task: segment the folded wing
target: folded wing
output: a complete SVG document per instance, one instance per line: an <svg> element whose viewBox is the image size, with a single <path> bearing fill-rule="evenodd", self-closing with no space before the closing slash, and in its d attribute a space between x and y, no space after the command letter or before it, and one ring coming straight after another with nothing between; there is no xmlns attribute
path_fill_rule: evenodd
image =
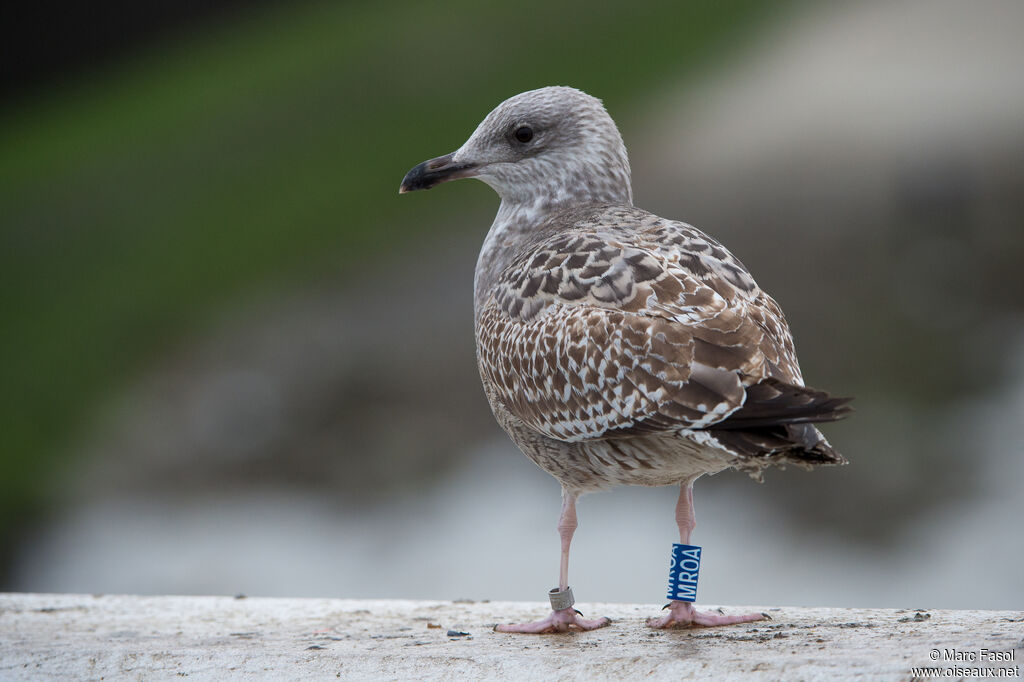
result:
<svg viewBox="0 0 1024 682"><path fill-rule="evenodd" d="M575 229L552 236L523 254L507 268L478 317L477 328L481 370L509 411L541 433L560 440L576 441L678 429L743 428L829 419L821 410L821 393L804 388L788 327L776 302L759 289L743 265L719 243L693 227L628 207L611 207L580 218ZM760 411L744 412L744 406L758 404Z"/></svg>

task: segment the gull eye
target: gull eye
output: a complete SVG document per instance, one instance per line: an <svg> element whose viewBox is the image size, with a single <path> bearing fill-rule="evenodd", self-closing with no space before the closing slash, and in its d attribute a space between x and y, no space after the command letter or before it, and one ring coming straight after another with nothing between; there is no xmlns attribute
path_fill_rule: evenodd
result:
<svg viewBox="0 0 1024 682"><path fill-rule="evenodd" d="M534 133L531 127L527 126L520 126L515 130L514 135L515 139L524 144L529 142L533 139Z"/></svg>

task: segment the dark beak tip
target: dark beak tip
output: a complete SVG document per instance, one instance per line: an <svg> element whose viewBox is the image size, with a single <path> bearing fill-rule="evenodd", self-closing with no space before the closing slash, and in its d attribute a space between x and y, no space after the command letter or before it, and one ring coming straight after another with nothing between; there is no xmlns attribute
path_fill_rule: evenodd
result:
<svg viewBox="0 0 1024 682"><path fill-rule="evenodd" d="M399 189L399 194L428 189L444 182L466 176L465 171L470 170L474 167L473 164L453 164L452 159L453 153L422 162L410 170L403 179Z"/></svg>
<svg viewBox="0 0 1024 682"><path fill-rule="evenodd" d="M430 187L430 175L427 169L427 162L423 162L410 169L401 182L399 190L399 194L403 194Z"/></svg>

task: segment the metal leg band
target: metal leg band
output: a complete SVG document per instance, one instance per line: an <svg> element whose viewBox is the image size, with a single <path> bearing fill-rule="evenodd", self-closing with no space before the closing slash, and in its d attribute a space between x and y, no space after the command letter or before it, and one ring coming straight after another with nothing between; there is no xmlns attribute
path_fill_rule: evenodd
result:
<svg viewBox="0 0 1024 682"><path fill-rule="evenodd" d="M551 589L548 594L551 606L554 611L558 611L571 608L575 602L571 587L567 587L565 590L561 590L557 587Z"/></svg>

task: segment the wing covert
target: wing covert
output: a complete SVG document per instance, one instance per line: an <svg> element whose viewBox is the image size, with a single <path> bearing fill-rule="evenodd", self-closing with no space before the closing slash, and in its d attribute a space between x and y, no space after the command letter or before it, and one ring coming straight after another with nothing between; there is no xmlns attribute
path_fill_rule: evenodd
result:
<svg viewBox="0 0 1024 682"><path fill-rule="evenodd" d="M575 441L643 432L709 427L743 406L746 388L767 377L802 386L787 325L776 303L759 289L740 262L714 240L686 224L663 220L643 211L623 207L577 224L577 228L548 238L521 255L503 273L477 317L477 341L481 372L510 411L539 432L560 440ZM606 227L626 220L630 230Z"/></svg>

